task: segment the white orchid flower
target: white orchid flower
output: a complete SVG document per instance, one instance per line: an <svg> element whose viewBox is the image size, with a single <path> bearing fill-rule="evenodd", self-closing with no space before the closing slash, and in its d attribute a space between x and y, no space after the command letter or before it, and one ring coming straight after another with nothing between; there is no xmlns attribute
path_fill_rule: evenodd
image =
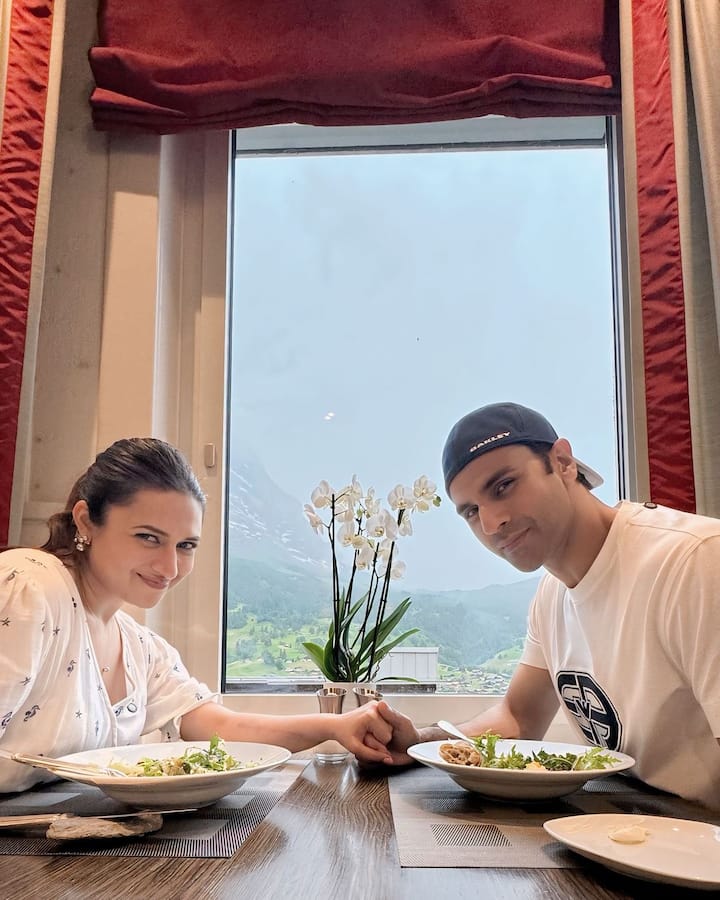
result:
<svg viewBox="0 0 720 900"><path fill-rule="evenodd" d="M389 547L383 547L382 545L378 552L378 560L376 570L378 577L381 578L386 577L389 558ZM401 578L404 574L406 569L406 564L397 558L394 552L390 570L390 578L395 579ZM392 545L392 542L387 543Z"/></svg>
<svg viewBox="0 0 720 900"><path fill-rule="evenodd" d="M397 521L388 510L383 509L381 515L383 520L385 537L391 540L395 540L398 536L399 533Z"/></svg>
<svg viewBox="0 0 720 900"><path fill-rule="evenodd" d="M305 515L306 515L311 526L316 533L321 533L324 527L324 524L322 520L315 512L313 507L309 504L305 504L304 509Z"/></svg>
<svg viewBox="0 0 720 900"><path fill-rule="evenodd" d="M436 484L423 475L416 479L413 485L413 493L415 497L430 500L432 500L437 492Z"/></svg>
<svg viewBox="0 0 720 900"><path fill-rule="evenodd" d="M412 490L408 487L398 484L392 489L388 495L388 502L392 510L407 509L413 509L416 501Z"/></svg>
<svg viewBox="0 0 720 900"><path fill-rule="evenodd" d="M347 547L353 544L353 540L355 537L354 521L351 519L350 521L344 522L338 533L338 538L343 546Z"/></svg>
<svg viewBox="0 0 720 900"><path fill-rule="evenodd" d="M368 491L366 495L362 500L363 507L368 518L375 516L380 512L381 506L380 500L376 498L374 488L371 487Z"/></svg>
<svg viewBox="0 0 720 900"><path fill-rule="evenodd" d="M386 538L392 541L398 537L398 527L396 521L389 511L385 509L381 509L380 513L367 520L367 533L369 537L380 538Z"/></svg>
<svg viewBox="0 0 720 900"><path fill-rule="evenodd" d="M380 538L384 536L385 532L383 516L379 513L368 518L366 524L366 531L368 536L371 537Z"/></svg>
<svg viewBox="0 0 720 900"><path fill-rule="evenodd" d="M378 559L386 564L395 542L393 540L385 538L387 539L382 540L378 546Z"/></svg>
<svg viewBox="0 0 720 900"><path fill-rule="evenodd" d="M372 566L374 558L374 549L369 541L365 541L362 547L357 551L355 559L356 568L359 570L366 570Z"/></svg>
<svg viewBox="0 0 720 900"><path fill-rule="evenodd" d="M347 505L342 501L336 504L335 519L342 523L355 523L355 511L353 505Z"/></svg>
<svg viewBox="0 0 720 900"><path fill-rule="evenodd" d="M352 481L350 485L343 488L341 493L353 507L363 498L363 490L356 477L355 473L352 477Z"/></svg>
<svg viewBox="0 0 720 900"><path fill-rule="evenodd" d="M402 520L398 526L398 534L401 536L411 536L413 533L413 529L411 515L405 514L402 518Z"/></svg>
<svg viewBox="0 0 720 900"><path fill-rule="evenodd" d="M328 507L331 505L334 490L327 481L323 480L319 484L313 491L311 495L311 504L317 509Z"/></svg>

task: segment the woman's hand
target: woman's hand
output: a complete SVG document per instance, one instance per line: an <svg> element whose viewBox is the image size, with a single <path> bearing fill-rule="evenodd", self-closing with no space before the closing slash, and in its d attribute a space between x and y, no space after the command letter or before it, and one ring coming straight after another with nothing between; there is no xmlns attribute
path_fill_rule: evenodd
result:
<svg viewBox="0 0 720 900"><path fill-rule="evenodd" d="M422 737L414 725L410 718L396 711L383 700L377 704L377 712L386 725L390 727L392 732L391 737L386 747L389 756L388 763L395 765L406 765L415 761L406 752L407 748L422 741Z"/></svg>
<svg viewBox="0 0 720 900"><path fill-rule="evenodd" d="M392 727L384 717L379 714L377 701L371 701L349 712L331 717L332 736L363 762L393 764L393 759L387 749L387 744L392 740Z"/></svg>

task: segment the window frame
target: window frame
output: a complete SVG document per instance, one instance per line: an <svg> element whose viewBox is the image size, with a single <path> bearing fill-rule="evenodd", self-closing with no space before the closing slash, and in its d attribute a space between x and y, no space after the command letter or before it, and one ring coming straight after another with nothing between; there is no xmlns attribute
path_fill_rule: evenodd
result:
<svg viewBox="0 0 720 900"><path fill-rule="evenodd" d="M211 131L203 135L163 137L163 145L174 147L174 167L168 178L175 201L176 242L185 243L191 235L201 248L200 254L183 254L180 284L180 339L186 347L180 358L179 397L181 431L189 435L190 456L209 498L202 545L194 571L167 602L173 610L148 617L148 621L178 647L190 671L219 691L224 684L224 643L226 446L224 413L230 396L227 381L230 326L229 273L232 256L232 174L237 135ZM615 224L612 241L614 279L615 361L621 496L636 496L643 471L637 449L642 447L642 423L638 416L630 364L637 354L632 352L624 240L623 176L619 124L614 118L604 119L604 131L610 154L609 177L610 197ZM274 126L272 143L260 140L270 129L245 129L242 136L246 153L313 152L332 144L333 131L342 136L342 151L406 147L412 137L413 149L428 149L430 125L384 126L382 140L371 140L367 128L321 130L298 126ZM498 701L496 695L428 694L393 696L392 704L423 724L441 715L461 722ZM281 714L317 711L314 696L296 693L224 692L225 705L242 710ZM494 122L495 139L489 142L493 149L521 140L521 146L541 146L550 143L545 119ZM569 119L561 140L563 146L603 142L597 135L582 135L583 119ZM473 138L471 121L434 124L443 128L445 143L454 129L462 132L461 150L489 144ZM558 717L552 729L557 737L569 736ZM299 129L313 133L313 142L299 142ZM214 454L214 466L205 463Z"/></svg>

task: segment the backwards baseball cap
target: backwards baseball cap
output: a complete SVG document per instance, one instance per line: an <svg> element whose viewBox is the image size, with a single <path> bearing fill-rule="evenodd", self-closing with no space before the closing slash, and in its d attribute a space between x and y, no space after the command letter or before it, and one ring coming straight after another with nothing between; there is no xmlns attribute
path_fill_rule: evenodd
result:
<svg viewBox="0 0 720 900"><path fill-rule="evenodd" d="M558 434L548 420L538 412L515 403L495 403L477 409L460 419L453 427L444 446L442 461L446 492L457 474L476 458L485 453L506 445L541 442L551 445L558 439ZM587 480L592 489L603 483L603 478L589 466L574 458L578 470Z"/></svg>

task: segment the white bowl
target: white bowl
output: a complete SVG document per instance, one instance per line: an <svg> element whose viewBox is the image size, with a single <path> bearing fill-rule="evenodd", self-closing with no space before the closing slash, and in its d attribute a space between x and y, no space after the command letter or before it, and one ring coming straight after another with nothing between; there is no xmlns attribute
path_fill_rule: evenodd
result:
<svg viewBox="0 0 720 900"><path fill-rule="evenodd" d="M249 767L205 774L165 776L135 776L119 777L103 775L62 775L66 779L96 786L112 798L129 805L147 809L163 809L192 808L209 805L235 790L248 778L281 765L291 757L290 750L272 745L244 742L225 742L224 749L238 761ZM106 766L118 761L133 764L143 757L164 758L180 756L189 748L209 749L209 741L142 744L85 751L63 756L62 760Z"/></svg>
<svg viewBox="0 0 720 900"><path fill-rule="evenodd" d="M576 790L590 779L615 773L630 768L636 761L628 755L614 751L606 751L619 761L615 764L603 769L575 771L548 771L532 769L499 769L487 767L465 766L446 762L439 754L439 747L450 741L433 741L414 745L406 751L414 759L426 765L443 771L464 789L492 798L518 800L531 800L564 796ZM514 745L524 756L543 749L550 753L564 754L569 752L580 755L593 748L588 746L546 741L510 740L497 740L496 753L508 753Z"/></svg>

